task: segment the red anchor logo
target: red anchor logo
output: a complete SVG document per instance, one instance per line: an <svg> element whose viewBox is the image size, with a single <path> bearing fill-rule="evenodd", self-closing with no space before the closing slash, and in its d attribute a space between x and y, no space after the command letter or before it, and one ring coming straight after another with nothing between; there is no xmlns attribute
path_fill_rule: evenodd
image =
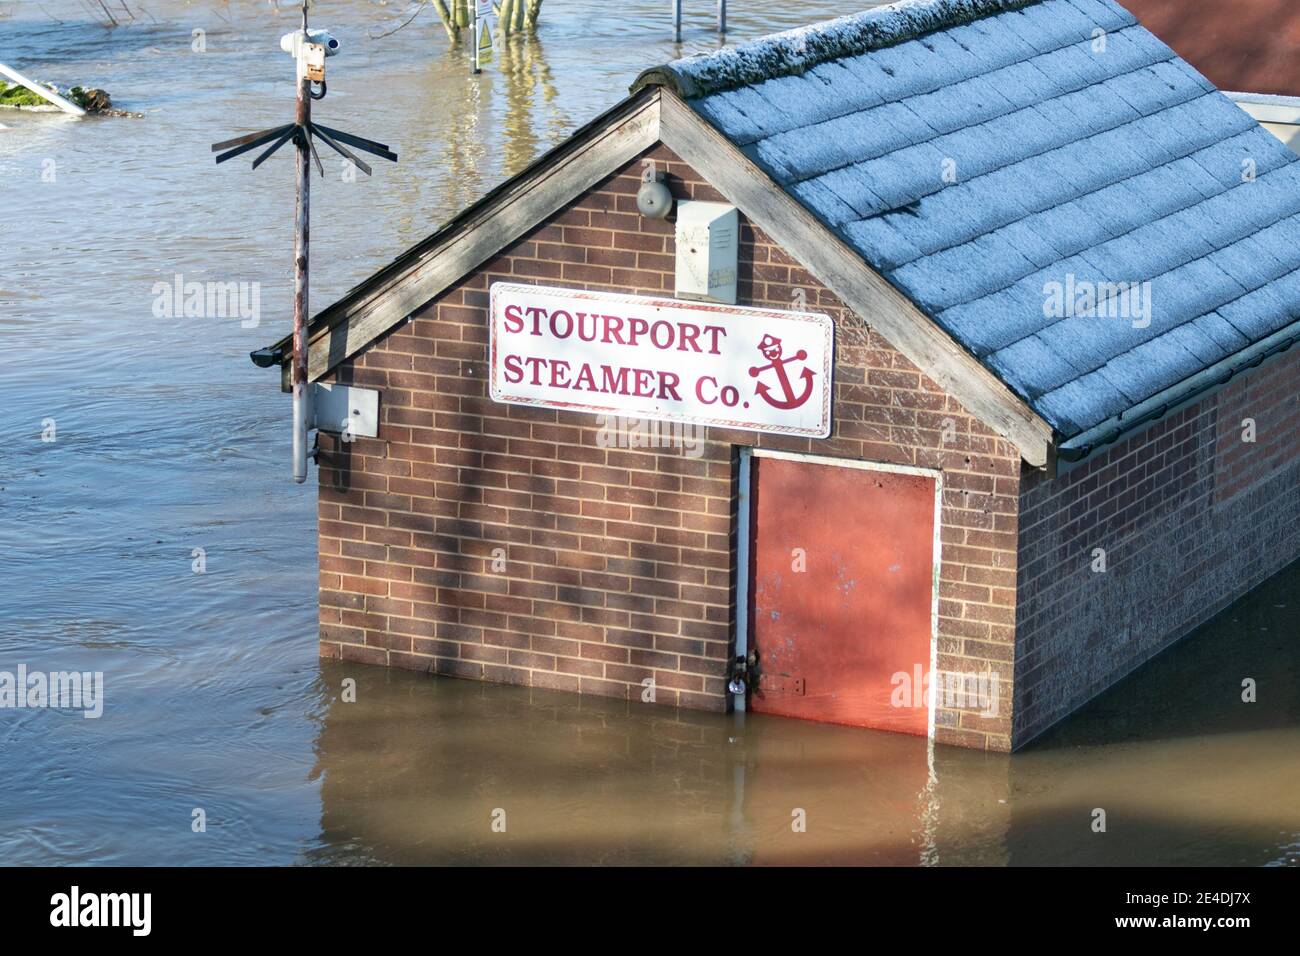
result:
<svg viewBox="0 0 1300 956"><path fill-rule="evenodd" d="M775 371L784 395L784 401L775 399L770 395L768 386L760 380L756 385L756 393L772 406L781 409L794 409L804 404L812 393L814 372L805 366L801 374L804 383L803 394L796 396L785 365L793 361L802 361L807 359L807 352L801 349L790 358L781 358L782 348L781 340L766 333L757 348L771 364L760 366L750 367L748 371L751 377L757 377L764 371L771 369Z"/></svg>

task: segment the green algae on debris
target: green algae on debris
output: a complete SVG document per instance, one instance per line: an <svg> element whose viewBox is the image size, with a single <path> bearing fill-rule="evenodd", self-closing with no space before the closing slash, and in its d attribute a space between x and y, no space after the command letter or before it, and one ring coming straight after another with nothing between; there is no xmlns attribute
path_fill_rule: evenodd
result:
<svg viewBox="0 0 1300 956"><path fill-rule="evenodd" d="M0 81L0 106L23 108L28 107L55 107L47 100L23 86L18 84L10 84Z"/></svg>
<svg viewBox="0 0 1300 956"><path fill-rule="evenodd" d="M113 108L110 94L101 89L72 86L65 94L53 84L43 83L46 88L57 94L63 95L71 102L92 114L140 118L143 114ZM0 107L23 109L47 112L59 111L60 107L20 84L10 84L0 81Z"/></svg>

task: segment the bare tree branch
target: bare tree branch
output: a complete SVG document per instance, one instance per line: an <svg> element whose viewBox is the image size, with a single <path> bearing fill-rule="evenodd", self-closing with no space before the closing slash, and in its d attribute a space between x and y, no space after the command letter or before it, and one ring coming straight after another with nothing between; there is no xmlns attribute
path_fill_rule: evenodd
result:
<svg viewBox="0 0 1300 956"><path fill-rule="evenodd" d="M409 18L397 27L392 30L379 34L373 34L368 32L367 35L370 39L379 39L391 36L412 22L422 11L424 6L421 2L415 5L414 10Z"/></svg>

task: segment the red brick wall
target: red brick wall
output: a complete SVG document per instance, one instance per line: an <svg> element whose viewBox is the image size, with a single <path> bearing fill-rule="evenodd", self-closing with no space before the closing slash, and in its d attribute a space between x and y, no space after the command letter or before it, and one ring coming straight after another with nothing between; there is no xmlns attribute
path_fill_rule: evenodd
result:
<svg viewBox="0 0 1300 956"><path fill-rule="evenodd" d="M737 450L742 445L909 465L943 472L938 646L940 671L996 671L1002 691L998 716L942 707L937 716L937 740L975 747L1009 749L1019 481L1019 452L985 428L742 218L739 303L788 308L801 288L809 308L827 312L838 322L833 434L826 442L709 428L698 459L674 450L601 448L595 415L495 404L487 395L488 286L499 279L662 295L673 289L673 225L636 214L639 159L457 284L336 373L335 379L382 390L380 437L346 442L322 435L320 510L321 655L489 680L640 700L645 679L654 678L657 703L718 710L726 708L725 675L732 640ZM679 198L722 199L666 148L650 150ZM505 570L493 572L493 554L504 554Z"/></svg>
<svg viewBox="0 0 1300 956"><path fill-rule="evenodd" d="M1021 487L1014 745L1022 745L1300 556L1300 350L1294 350L1235 380L1223 390L1120 443L1054 481L1027 470ZM1256 419L1256 442L1242 442L1242 421ZM1105 551L1106 571L1093 570L1097 547Z"/></svg>
<svg viewBox="0 0 1300 956"><path fill-rule="evenodd" d="M1214 502L1222 503L1251 488L1261 480L1286 469L1300 458L1300 420L1297 397L1300 392L1300 355L1293 349L1269 365L1236 379L1218 395L1216 442L1217 470ZM1254 442L1245 441L1248 421L1253 426Z"/></svg>

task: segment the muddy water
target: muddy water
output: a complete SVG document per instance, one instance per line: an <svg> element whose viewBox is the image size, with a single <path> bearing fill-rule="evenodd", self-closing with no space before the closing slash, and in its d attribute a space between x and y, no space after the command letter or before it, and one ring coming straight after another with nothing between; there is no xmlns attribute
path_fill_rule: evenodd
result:
<svg viewBox="0 0 1300 956"><path fill-rule="evenodd" d="M287 330L293 175L285 155L250 173L245 162L213 167L208 143L290 119L289 63L276 42L295 23L265 2L200 3L148 0L134 22L106 30L78 2L0 3L0 59L41 79L104 87L140 120L0 113L0 262L0 668L103 671L106 685L102 718L48 710L0 710L0 863L665 862L1095 863L1283 863L1300 861L1300 647L1295 638L1300 570L1292 569L1016 759L927 747L914 739L751 716L743 720L320 663L315 658L314 492L288 483L288 407L271 380L245 357ZM539 43L507 54L474 82L428 11L386 40L365 39L404 20L402 3L320 2L313 22L344 36L318 120L395 144L402 162L352 184L336 164L313 192L313 298L323 305L616 99L641 67L715 45L708 4L688 4L686 44L671 44L666 3L630 0L611 18L598 3L547 0ZM155 314L156 284L171 285L188 280L258 283L256 316L169 318ZM733 40L846 11L831 3L732 3ZM1259 681L1259 704L1239 703L1241 677ZM345 676L358 681L355 704L337 699ZM1108 810L1107 834L1088 828L1095 807ZM791 832L794 810L806 815L806 833ZM191 831L196 808L206 814L206 833ZM504 811L505 833L491 830L495 810Z"/></svg>
<svg viewBox="0 0 1300 956"><path fill-rule="evenodd" d="M303 857L314 862L539 862L954 865L971 864L1295 865L1300 860L1300 661L1294 629L1300 566L1295 566L1169 653L1148 665L1035 745L1013 757L930 747L922 739L750 714L724 718L526 689L491 686L331 664L321 668L326 683L338 687L345 675L358 678L357 702L330 701L316 746L322 784L321 844ZM1240 698L1242 677L1256 678L1260 701L1246 705ZM1106 810L1106 833L1091 828L1096 808ZM791 828L800 809L806 831ZM505 833L491 829L504 811Z"/></svg>

